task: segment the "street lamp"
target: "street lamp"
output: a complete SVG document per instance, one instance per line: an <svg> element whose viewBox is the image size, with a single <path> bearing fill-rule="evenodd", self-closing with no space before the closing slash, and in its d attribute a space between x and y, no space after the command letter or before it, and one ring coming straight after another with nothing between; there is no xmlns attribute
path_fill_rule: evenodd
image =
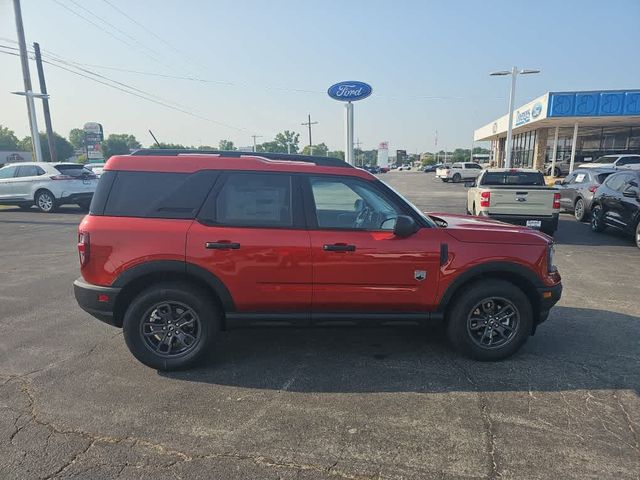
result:
<svg viewBox="0 0 640 480"><path fill-rule="evenodd" d="M10 92L13 94L27 97L27 101L30 114L31 124L30 126L31 132L32 143L37 163L43 161L40 139L38 130L34 98L44 99L49 98L49 95L35 93L31 91L27 91L25 92Z"/></svg>
<svg viewBox="0 0 640 480"><path fill-rule="evenodd" d="M511 71L499 71L490 73L490 76L503 76L512 75L509 102L509 111L508 126L506 144L505 164L504 168L511 168L512 144L512 130L513 114L515 95L516 81L517 75L533 74L540 73L540 70L530 69L525 69L519 70L515 65Z"/></svg>

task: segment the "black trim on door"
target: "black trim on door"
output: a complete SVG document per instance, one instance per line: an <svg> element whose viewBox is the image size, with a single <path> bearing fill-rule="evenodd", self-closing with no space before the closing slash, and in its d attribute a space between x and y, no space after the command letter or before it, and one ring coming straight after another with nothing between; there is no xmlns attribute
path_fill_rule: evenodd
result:
<svg viewBox="0 0 640 480"><path fill-rule="evenodd" d="M439 322L443 320L443 314L439 312L281 312L266 312L262 313L250 312L234 312L226 314L226 325L228 329L252 327L306 327L312 326L323 327L346 326L370 327L393 326L409 326L424 325L434 322Z"/></svg>

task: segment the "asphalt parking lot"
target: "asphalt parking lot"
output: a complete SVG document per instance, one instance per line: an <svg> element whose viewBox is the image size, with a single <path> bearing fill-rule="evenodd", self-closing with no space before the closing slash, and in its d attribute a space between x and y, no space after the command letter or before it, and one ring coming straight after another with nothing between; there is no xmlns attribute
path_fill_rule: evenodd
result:
<svg viewBox="0 0 640 480"><path fill-rule="evenodd" d="M50 478L355 479L382 478L437 479L640 479L640 253L631 240L617 235L597 234L563 214L557 238L557 263L563 276L564 296L547 321L516 357L500 363L475 363L450 352L439 329L389 329L243 330L225 334L205 365L196 370L169 374L156 372L135 361L126 348L120 331L96 321L76 307L71 284L78 275L76 228L83 214L70 206L53 215L10 208L0 210L0 374L0 479ZM443 184L430 174L397 171L381 177L425 210L464 213L466 192L462 185Z"/></svg>

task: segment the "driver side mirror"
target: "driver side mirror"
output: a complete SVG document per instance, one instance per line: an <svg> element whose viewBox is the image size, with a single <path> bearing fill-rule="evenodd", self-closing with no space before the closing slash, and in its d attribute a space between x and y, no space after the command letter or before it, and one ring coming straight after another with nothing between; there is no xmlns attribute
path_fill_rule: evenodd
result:
<svg viewBox="0 0 640 480"><path fill-rule="evenodd" d="M417 230L418 226L413 218L409 216L403 215L399 215L396 219L394 230L394 235L401 238L405 238L410 236L414 234Z"/></svg>

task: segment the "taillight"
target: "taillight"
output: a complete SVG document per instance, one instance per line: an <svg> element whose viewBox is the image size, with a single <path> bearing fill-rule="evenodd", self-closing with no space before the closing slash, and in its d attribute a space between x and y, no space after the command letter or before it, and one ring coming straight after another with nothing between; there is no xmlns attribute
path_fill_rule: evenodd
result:
<svg viewBox="0 0 640 480"><path fill-rule="evenodd" d="M559 209L561 208L560 203L561 194L559 193L554 193L553 202L553 209Z"/></svg>
<svg viewBox="0 0 640 480"><path fill-rule="evenodd" d="M596 185L591 185L593 186L588 187L588 191L592 193L595 193L596 189L597 191L598 186Z"/></svg>
<svg viewBox="0 0 640 480"><path fill-rule="evenodd" d="M78 235L78 243L77 245L81 267L85 266L89 262L90 246L90 237L89 233L85 232L80 232Z"/></svg>
<svg viewBox="0 0 640 480"><path fill-rule="evenodd" d="M491 193L488 191L484 191L480 193L480 207L490 207L490 203Z"/></svg>
<svg viewBox="0 0 640 480"><path fill-rule="evenodd" d="M67 175L55 175L50 177L51 180L73 180L74 178L74 177Z"/></svg>

